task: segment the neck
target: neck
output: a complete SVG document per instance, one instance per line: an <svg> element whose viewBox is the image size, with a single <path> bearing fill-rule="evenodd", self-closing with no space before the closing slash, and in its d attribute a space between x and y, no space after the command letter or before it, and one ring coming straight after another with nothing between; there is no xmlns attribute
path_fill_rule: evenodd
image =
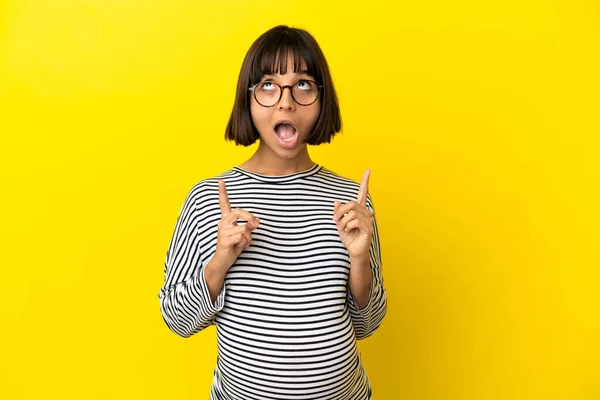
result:
<svg viewBox="0 0 600 400"><path fill-rule="evenodd" d="M315 163L311 160L306 144L294 158L284 158L279 156L273 152L265 145L261 141L257 150L252 157L239 167L258 174L275 176L280 175L287 175L307 170L311 168Z"/></svg>

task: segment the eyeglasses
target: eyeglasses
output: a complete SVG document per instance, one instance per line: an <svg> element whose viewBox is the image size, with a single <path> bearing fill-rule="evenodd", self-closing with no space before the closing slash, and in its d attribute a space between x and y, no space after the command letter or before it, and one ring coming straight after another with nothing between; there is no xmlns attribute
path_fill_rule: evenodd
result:
<svg viewBox="0 0 600 400"><path fill-rule="evenodd" d="M281 99L284 88L290 88L292 97L295 102L302 106L307 106L313 104L318 98L320 90L324 87L313 80L301 80L291 85L287 85L283 86L271 81L260 82L249 89L253 94L256 101L263 107L271 107L277 104Z"/></svg>

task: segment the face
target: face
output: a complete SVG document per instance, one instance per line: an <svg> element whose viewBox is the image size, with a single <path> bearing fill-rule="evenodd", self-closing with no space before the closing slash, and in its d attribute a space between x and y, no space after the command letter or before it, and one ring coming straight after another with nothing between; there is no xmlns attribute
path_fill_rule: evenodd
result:
<svg viewBox="0 0 600 400"><path fill-rule="evenodd" d="M293 159L306 148L306 140L310 134L319 116L320 108L320 97L313 103L307 106L297 104L292 97L290 88L285 88L283 92L280 101L272 107L262 107L251 94L251 114L254 125L260 134L261 142L259 148L263 151L269 151L282 158ZM287 62L288 70L283 74L265 75L260 82L268 81L276 83L281 86L294 84L304 79L313 80L315 79L306 73L306 66L304 62L297 73L293 73L293 62L290 55Z"/></svg>

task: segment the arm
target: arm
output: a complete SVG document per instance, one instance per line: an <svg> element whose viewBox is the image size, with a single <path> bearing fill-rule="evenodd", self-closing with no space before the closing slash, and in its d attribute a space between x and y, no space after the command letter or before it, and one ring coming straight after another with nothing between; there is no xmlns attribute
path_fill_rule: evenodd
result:
<svg viewBox="0 0 600 400"><path fill-rule="evenodd" d="M373 206L369 194L369 201L366 206L373 212L373 231L368 260L351 260L351 273L349 279L349 284L347 290L347 302L352 320L357 339L363 339L371 335L380 325L387 311L387 300L385 288L383 283L381 254L377 223Z"/></svg>
<svg viewBox="0 0 600 400"><path fill-rule="evenodd" d="M199 231L198 226L201 217L197 211L195 196L191 190L185 201L180 214L167 252L164 269L164 283L158 294L162 315L166 324L174 333L187 338L200 331L212 324L214 317L223 307L225 291L222 285L215 285L220 291L215 293L216 300L212 301L205 277L204 271L210 264L203 267L201 260Z"/></svg>

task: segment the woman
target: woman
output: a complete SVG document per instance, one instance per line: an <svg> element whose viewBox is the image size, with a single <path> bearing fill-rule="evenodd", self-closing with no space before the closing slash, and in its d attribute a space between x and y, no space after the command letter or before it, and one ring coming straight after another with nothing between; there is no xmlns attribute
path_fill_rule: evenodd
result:
<svg viewBox="0 0 600 400"><path fill-rule="evenodd" d="M324 55L313 37L304 30L278 26L260 36L249 49L241 68L234 107L226 131L226 139L245 146L260 140L256 153L245 162L215 177L205 179L195 184L184 201L166 257L164 284L159 293L162 314L169 329L186 338L213 324L217 330L218 354L210 399L371 399L371 388L355 342L372 334L385 316L387 303L383 282L379 240L372 199L368 192L369 169L365 173L360 184L340 176L311 160L306 146L328 142L341 128L340 113L334 87Z"/></svg>

